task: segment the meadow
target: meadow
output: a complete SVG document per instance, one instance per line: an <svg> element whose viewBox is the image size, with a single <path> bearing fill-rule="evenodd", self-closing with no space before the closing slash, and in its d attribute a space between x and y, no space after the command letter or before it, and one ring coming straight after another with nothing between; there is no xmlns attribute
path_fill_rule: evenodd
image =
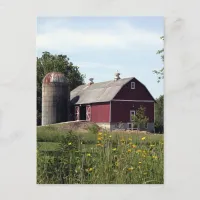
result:
<svg viewBox="0 0 200 200"><path fill-rule="evenodd" d="M40 184L164 184L164 141L163 134L151 134L124 132L109 132L105 130L99 130L94 126L89 127L87 131L72 131L61 129L57 126L37 127L37 183Z"/></svg>

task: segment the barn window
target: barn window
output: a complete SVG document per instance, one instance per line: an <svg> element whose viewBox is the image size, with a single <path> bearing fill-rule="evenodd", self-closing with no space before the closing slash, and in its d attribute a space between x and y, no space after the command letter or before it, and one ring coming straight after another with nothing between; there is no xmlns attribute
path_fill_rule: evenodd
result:
<svg viewBox="0 0 200 200"><path fill-rule="evenodd" d="M133 121L132 116L134 115L135 117L135 110L131 110L130 113L130 121Z"/></svg>
<svg viewBox="0 0 200 200"><path fill-rule="evenodd" d="M135 82L131 82L131 89L135 89Z"/></svg>

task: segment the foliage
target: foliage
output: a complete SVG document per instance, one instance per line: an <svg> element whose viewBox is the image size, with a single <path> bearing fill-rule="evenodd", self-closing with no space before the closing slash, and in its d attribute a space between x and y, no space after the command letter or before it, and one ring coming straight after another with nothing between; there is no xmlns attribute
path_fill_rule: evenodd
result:
<svg viewBox="0 0 200 200"><path fill-rule="evenodd" d="M59 145L56 149L57 150L52 152L46 151L41 151L41 149L40 148L37 152L37 164L38 168L37 173L37 182L40 183L59 183L63 184L69 182L70 182L70 178L71 176L75 171L76 157L80 154L78 150L79 141L77 136L74 135L70 133L66 135L61 137ZM67 177L69 177L69 180L66 180Z"/></svg>
<svg viewBox="0 0 200 200"><path fill-rule="evenodd" d="M156 99L156 103L157 102L155 105L155 132L163 133L164 129L164 95L161 95L160 97Z"/></svg>
<svg viewBox="0 0 200 200"><path fill-rule="evenodd" d="M135 115L132 116L133 121L134 125L135 123L138 130L139 128L139 130L145 128L147 124L148 120L149 121L148 117L146 117L145 112L146 108L144 106L140 106L136 111Z"/></svg>
<svg viewBox="0 0 200 200"><path fill-rule="evenodd" d="M138 133L137 138L129 134L128 137L121 136L117 137L113 140L113 133L112 135L108 132L99 132L96 136L95 144L91 145L84 145L79 138L70 133L69 136L61 138L60 147L53 151L43 151L38 147L37 156L37 182L40 184L162 184L164 180L163 173L164 163L163 152L164 150L163 145L163 141L161 138L157 143L149 139L155 135L140 136Z"/></svg>
<svg viewBox="0 0 200 200"><path fill-rule="evenodd" d="M99 130L99 127L95 124L92 125L88 127L88 131L93 134L97 134Z"/></svg>
<svg viewBox="0 0 200 200"><path fill-rule="evenodd" d="M42 81L45 75L50 72L63 72L66 77L68 81L70 91L71 90L84 83L84 78L85 76L79 72L79 68L78 66L74 66L72 62L70 62L68 57L65 55L53 55L48 52L43 52L42 56L39 59L37 56L37 124L40 125L41 123L41 114L42 104L41 106L42 98Z"/></svg>
<svg viewBox="0 0 200 200"><path fill-rule="evenodd" d="M164 66L159 70L154 70L153 73L157 75L158 79L158 81L159 83L161 79L164 79ZM162 49L157 51L157 54L161 55L161 58L164 63L164 48ZM164 41L164 36L163 36L161 37L159 38Z"/></svg>

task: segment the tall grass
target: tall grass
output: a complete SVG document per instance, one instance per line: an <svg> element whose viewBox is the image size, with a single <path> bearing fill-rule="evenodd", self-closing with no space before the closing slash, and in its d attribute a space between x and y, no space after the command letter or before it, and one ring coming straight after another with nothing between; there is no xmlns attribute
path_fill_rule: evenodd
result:
<svg viewBox="0 0 200 200"><path fill-rule="evenodd" d="M88 146L87 140L79 134L72 133L66 134L62 133L57 140L58 144L53 151L45 151L44 149L38 147L37 156L37 182L40 184L113 184L162 184L164 181L163 175L164 161L163 155L164 145L162 137L157 137L146 135L133 135L111 134L106 132L91 135L96 139L88 140L93 142Z"/></svg>

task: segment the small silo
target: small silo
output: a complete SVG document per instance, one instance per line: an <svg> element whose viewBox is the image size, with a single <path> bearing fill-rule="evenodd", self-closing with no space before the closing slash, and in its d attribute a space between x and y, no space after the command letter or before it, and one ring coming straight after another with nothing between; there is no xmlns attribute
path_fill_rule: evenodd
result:
<svg viewBox="0 0 200 200"><path fill-rule="evenodd" d="M69 111L69 93L68 84L64 74L63 74L59 72L49 72L44 78L42 84L42 125L46 125L51 124L68 121Z"/></svg>

